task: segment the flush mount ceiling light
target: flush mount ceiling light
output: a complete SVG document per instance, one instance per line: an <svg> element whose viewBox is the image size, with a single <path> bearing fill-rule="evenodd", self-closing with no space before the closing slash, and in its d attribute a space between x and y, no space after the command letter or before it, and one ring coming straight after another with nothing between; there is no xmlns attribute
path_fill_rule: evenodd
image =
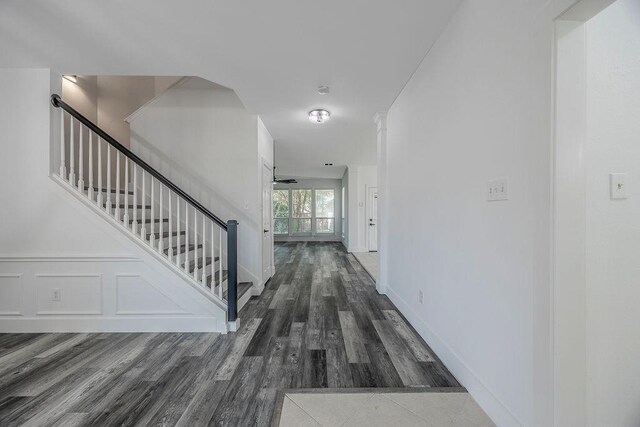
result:
<svg viewBox="0 0 640 427"><path fill-rule="evenodd" d="M322 85L324 86L319 86L317 90L320 95L324 95L329 94L330 90L328 86L326 86Z"/></svg>
<svg viewBox="0 0 640 427"><path fill-rule="evenodd" d="M311 122L320 124L325 122L329 120L330 118L330 112L326 110L322 109L316 109L309 112L309 119Z"/></svg>
<svg viewBox="0 0 640 427"><path fill-rule="evenodd" d="M77 81L77 76L75 75L63 75L63 78L71 82L76 83Z"/></svg>

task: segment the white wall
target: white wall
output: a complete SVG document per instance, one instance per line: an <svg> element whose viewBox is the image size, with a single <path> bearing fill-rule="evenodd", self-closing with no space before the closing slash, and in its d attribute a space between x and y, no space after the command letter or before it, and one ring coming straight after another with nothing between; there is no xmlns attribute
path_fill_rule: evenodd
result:
<svg viewBox="0 0 640 427"><path fill-rule="evenodd" d="M388 295L498 425L550 425L553 411L551 333L550 237L551 231L551 145L553 33L553 21L573 0L542 2L514 2L503 0L464 1L388 113L386 155L380 161L388 165L385 204L387 214L383 225L388 231L387 260L381 259L388 271ZM486 202L486 181L506 176L509 181L509 201ZM418 290L424 291L424 304L418 303Z"/></svg>
<svg viewBox="0 0 640 427"><path fill-rule="evenodd" d="M193 77L167 90L156 100L141 109L130 119L132 150L148 162L193 197L225 221L235 219L240 222L238 249L240 279L254 282L258 287L261 283L262 272L261 161L262 156L272 162L272 139L256 115L249 114L233 91L202 79Z"/></svg>
<svg viewBox="0 0 640 427"><path fill-rule="evenodd" d="M342 240L342 233L341 216L342 203L341 198L342 180L334 179L297 179L297 184L277 184L272 188L285 190L292 189L333 189L335 198L334 208L335 212L334 222L336 231L332 234L317 234L306 236L298 236L292 235L288 236L280 235L275 236L275 241L334 241L338 242ZM315 213L315 206L312 207Z"/></svg>
<svg viewBox="0 0 640 427"><path fill-rule="evenodd" d="M588 426L636 426L640 424L640 388L637 383L640 376L640 312L638 308L640 297L640 155L640 3L636 0L617 0L614 4L586 23L587 93L587 139L585 156L586 174L586 269L587 313L587 390ZM628 200L610 200L609 174L613 172L627 173Z"/></svg>
<svg viewBox="0 0 640 427"><path fill-rule="evenodd" d="M0 92L5 100L0 107L0 141L3 151L0 161L1 194L3 202L0 206L0 332L149 331L221 331L225 329L225 311L147 252L99 215L50 177L50 170L59 171L59 157L50 158L50 151L59 144L60 110L52 107L49 99L50 93L60 93L60 76L45 69L1 69L0 74ZM53 289L60 289L61 301L52 301Z"/></svg>

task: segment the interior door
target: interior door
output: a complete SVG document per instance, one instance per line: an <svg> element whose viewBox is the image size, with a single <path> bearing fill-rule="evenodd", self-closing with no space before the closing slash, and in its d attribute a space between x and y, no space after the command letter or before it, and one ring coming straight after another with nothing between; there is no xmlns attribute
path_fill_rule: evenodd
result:
<svg viewBox="0 0 640 427"><path fill-rule="evenodd" d="M378 192L377 187L369 187L367 197L368 197L367 206L368 234L368 251L377 251L377 219L378 197Z"/></svg>
<svg viewBox="0 0 640 427"><path fill-rule="evenodd" d="M273 244L272 221L272 168L264 162L262 170L262 221L263 229L262 252L262 265L263 269L262 278L264 284L272 276Z"/></svg>

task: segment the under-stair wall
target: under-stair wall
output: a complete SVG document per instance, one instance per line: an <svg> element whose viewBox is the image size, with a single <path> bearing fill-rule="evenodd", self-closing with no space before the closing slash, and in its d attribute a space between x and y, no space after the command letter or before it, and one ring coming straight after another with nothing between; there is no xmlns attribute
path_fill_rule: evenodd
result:
<svg viewBox="0 0 640 427"><path fill-rule="evenodd" d="M126 235L118 230L115 225L88 208L83 200L58 182L51 172L59 168L59 124L61 109L52 108L49 98L52 93L60 93L61 76L46 69L1 69L0 74L0 92L4 96L0 110L0 124L3 153L0 157L0 176L2 180L2 202L0 206L0 332L169 331L226 331L225 308L207 297Z"/></svg>

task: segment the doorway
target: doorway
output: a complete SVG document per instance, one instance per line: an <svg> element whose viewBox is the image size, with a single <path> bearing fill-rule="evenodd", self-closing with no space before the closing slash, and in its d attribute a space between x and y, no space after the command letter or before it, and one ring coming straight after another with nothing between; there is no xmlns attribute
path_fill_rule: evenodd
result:
<svg viewBox="0 0 640 427"><path fill-rule="evenodd" d="M267 163L263 161L262 174L262 262L262 281L264 285L274 274L273 259L274 255L272 221L272 167Z"/></svg>
<svg viewBox="0 0 640 427"><path fill-rule="evenodd" d="M378 191L377 187L368 187L367 196L367 207L366 211L367 221L367 244L369 252L376 252L378 249L378 226L377 228L378 220Z"/></svg>
<svg viewBox="0 0 640 427"><path fill-rule="evenodd" d="M636 306L640 296L637 285L637 267L640 263L640 199L633 196L640 172L640 127L636 124L640 109L640 81L638 70L640 58L640 3L635 0L588 0L579 3L556 20L556 67L554 172L553 289L554 416L556 425L637 425L640 420L640 393L635 384L640 371L636 361L640 354L640 341L635 326L640 320Z"/></svg>

